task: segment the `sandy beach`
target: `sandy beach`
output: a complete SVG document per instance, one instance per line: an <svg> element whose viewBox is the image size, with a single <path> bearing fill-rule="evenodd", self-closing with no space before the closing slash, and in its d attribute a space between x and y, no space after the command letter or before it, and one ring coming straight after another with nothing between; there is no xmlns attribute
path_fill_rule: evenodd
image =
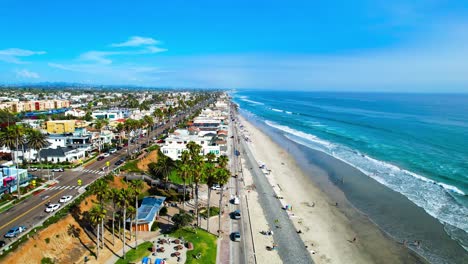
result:
<svg viewBox="0 0 468 264"><path fill-rule="evenodd" d="M315 263L400 263L404 262L398 252L403 249L395 242L385 236L375 225L348 218L342 211L342 204L337 205L335 201L328 198L307 176L299 167L291 156L265 134L239 115L241 123L244 127L243 132L252 140L248 144L257 161L264 163L267 169L272 171L266 176L270 183L283 198L281 202L292 206L292 210L288 212L297 230L302 230L300 235L308 249Z"/></svg>

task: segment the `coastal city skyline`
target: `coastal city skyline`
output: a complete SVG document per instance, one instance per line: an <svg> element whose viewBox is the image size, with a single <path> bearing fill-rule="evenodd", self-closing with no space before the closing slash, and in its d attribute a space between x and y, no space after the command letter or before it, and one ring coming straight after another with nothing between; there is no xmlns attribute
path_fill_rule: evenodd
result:
<svg viewBox="0 0 468 264"><path fill-rule="evenodd" d="M423 1L419 2L395 1L391 3L375 1L355 1L351 4L344 1L320 3L297 1L287 4L282 1L247 1L224 2L217 1L187 2L139 1L138 5L122 1L105 2L81 1L77 3L23 1L5 1L0 22L9 26L1 28L2 42L0 46L0 80L5 84L53 82L73 82L97 85L127 85L169 87L247 88L286 90L423 92L467 92L468 79L466 69L468 36L466 31L468 7L460 1Z"/></svg>

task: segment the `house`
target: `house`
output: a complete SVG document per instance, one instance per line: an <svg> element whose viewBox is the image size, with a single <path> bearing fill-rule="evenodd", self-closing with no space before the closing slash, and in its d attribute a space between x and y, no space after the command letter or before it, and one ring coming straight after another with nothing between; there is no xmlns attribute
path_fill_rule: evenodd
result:
<svg viewBox="0 0 468 264"><path fill-rule="evenodd" d="M21 169L15 168L5 163L0 166L0 180L2 184L0 186L0 196L5 193L9 193L13 192L17 190L18 184L17 179L19 179L20 186L23 187L28 185L30 180L32 180L32 175L28 174L27 169Z"/></svg>
<svg viewBox="0 0 468 264"><path fill-rule="evenodd" d="M215 154L216 156L220 156L220 147L215 145L212 143L213 135L217 135L216 134L205 136L190 134L188 130L182 129L178 129L173 134L168 136L165 140L164 144L161 148L161 152L165 155L169 157L174 160L179 160L181 157L183 151L188 150L186 146L191 140L202 147L199 155L205 155L210 152Z"/></svg>
<svg viewBox="0 0 468 264"><path fill-rule="evenodd" d="M125 109L114 109L116 110L111 110L103 111L101 110L92 112L92 117L95 119L108 119L113 121L114 120L125 118L127 118L129 115L129 111Z"/></svg>
<svg viewBox="0 0 468 264"><path fill-rule="evenodd" d="M50 162L52 163L67 162L73 162L81 160L85 157L86 152L84 149L69 147L59 147L57 148L52 148L42 149L40 152L40 156L42 161Z"/></svg>
<svg viewBox="0 0 468 264"><path fill-rule="evenodd" d="M46 122L47 132L50 134L58 134L73 133L75 130L75 120L55 120L53 121L48 121Z"/></svg>
<svg viewBox="0 0 468 264"><path fill-rule="evenodd" d="M150 231L153 224L156 219L159 215L159 210L163 207L166 197L158 196L148 196L143 198L143 200L138 210L138 218L135 225L135 220L130 218L125 222L129 223L133 223L132 230L145 231Z"/></svg>

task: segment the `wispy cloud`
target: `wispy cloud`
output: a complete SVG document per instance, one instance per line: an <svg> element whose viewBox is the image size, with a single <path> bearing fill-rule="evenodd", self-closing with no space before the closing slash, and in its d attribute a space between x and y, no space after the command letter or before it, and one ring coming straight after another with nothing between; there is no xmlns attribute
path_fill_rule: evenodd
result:
<svg viewBox="0 0 468 264"><path fill-rule="evenodd" d="M44 51L34 51L16 48L10 48L8 49L0 50L0 60L5 62L19 64L23 64L28 62L26 62L21 60L17 57L26 57L36 55L41 55L47 53Z"/></svg>
<svg viewBox="0 0 468 264"><path fill-rule="evenodd" d="M79 57L80 60L94 62L102 64L110 64L113 62L106 56L125 54L124 52L120 52L100 51L87 51L89 52L82 53Z"/></svg>
<svg viewBox="0 0 468 264"><path fill-rule="evenodd" d="M30 71L26 69L21 69L23 70L17 70L16 73L16 77L19 79L36 79L40 78L39 74L35 72Z"/></svg>
<svg viewBox="0 0 468 264"><path fill-rule="evenodd" d="M127 41L120 43L115 43L110 45L113 47L133 47L149 45L155 45L160 43L161 42L152 38L147 37L133 36L134 37L130 37Z"/></svg>

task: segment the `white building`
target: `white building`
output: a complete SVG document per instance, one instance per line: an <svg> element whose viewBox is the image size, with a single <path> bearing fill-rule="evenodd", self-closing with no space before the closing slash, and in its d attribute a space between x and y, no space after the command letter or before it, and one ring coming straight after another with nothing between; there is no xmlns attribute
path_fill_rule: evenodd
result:
<svg viewBox="0 0 468 264"><path fill-rule="evenodd" d="M209 153L214 153L217 157L220 156L220 146L212 146L212 136L206 136L190 135L187 130L176 130L175 133L166 138L164 144L161 148L161 152L165 155L169 157L174 160L178 160L181 158L182 152L188 150L186 146L191 140L196 143L202 147L200 154L205 155Z"/></svg>

